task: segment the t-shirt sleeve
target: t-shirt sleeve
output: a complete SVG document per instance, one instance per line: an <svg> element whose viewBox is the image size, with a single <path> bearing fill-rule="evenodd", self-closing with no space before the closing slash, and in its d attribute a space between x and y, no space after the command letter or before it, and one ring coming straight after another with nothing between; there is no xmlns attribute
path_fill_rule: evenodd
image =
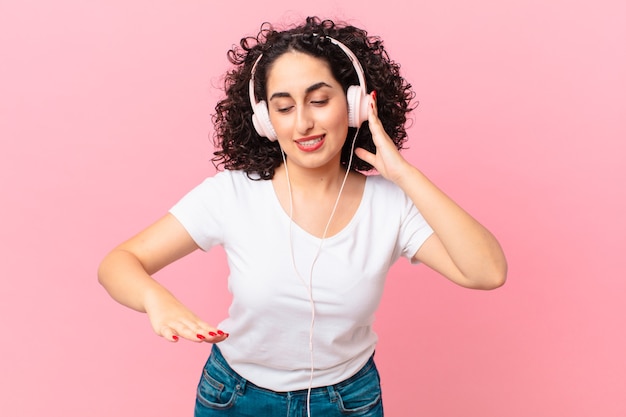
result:
<svg viewBox="0 0 626 417"><path fill-rule="evenodd" d="M172 207L169 211L184 227L198 246L205 251L216 245L223 243L223 232L225 216L222 215L227 191L228 175L222 172L213 177L208 178L189 192Z"/></svg>
<svg viewBox="0 0 626 417"><path fill-rule="evenodd" d="M408 258L413 263L420 263L412 259L413 257L425 241L433 234L433 230L413 203L409 198L405 196L406 214L402 223L400 234L400 244L402 248L401 256Z"/></svg>

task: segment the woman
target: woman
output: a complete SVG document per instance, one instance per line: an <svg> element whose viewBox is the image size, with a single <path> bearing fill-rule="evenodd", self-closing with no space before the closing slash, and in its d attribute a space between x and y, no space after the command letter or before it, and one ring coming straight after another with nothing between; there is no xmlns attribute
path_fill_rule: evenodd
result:
<svg viewBox="0 0 626 417"><path fill-rule="evenodd" d="M303 25L281 31L265 25L256 38L245 38L228 55L235 68L226 75L226 97L215 107L216 147L214 162L226 168L188 193L164 217L110 252L99 267L99 280L115 300L138 311L147 313L155 333L172 342L182 339L214 343L198 387L195 416L302 415L329 416L338 415L380 416L383 412L379 378L372 358L377 340L371 326L389 267L401 256L426 265L461 286L489 290L505 283L506 261L496 238L404 159L399 151L406 140L405 123L413 93L379 40L354 27L308 17ZM221 244L227 253L230 270L229 285L234 297L227 319L217 327L199 318L150 276L158 270L197 249L207 250ZM375 168L379 175L362 175Z"/></svg>

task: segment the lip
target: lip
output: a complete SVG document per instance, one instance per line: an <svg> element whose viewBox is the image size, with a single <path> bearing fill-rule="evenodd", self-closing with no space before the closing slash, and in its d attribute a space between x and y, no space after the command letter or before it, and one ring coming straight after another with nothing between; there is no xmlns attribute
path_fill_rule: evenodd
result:
<svg viewBox="0 0 626 417"><path fill-rule="evenodd" d="M321 147L324 143L325 139L325 135L315 135L307 137L298 139L294 141L297 147L302 151L307 152L311 152L315 151ZM313 143L314 144L309 144L305 145L305 143L312 141L319 140Z"/></svg>

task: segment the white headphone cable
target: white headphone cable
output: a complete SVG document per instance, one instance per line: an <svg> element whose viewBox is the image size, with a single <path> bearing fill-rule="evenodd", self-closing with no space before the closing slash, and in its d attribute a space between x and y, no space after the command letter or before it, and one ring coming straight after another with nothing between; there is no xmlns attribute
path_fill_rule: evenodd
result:
<svg viewBox="0 0 626 417"><path fill-rule="evenodd" d="M292 236L293 214L293 201L292 190L287 163L284 151L281 148L281 152L286 175L289 198L289 243L293 267L297 275L307 290L311 307L311 318L309 336L310 365L310 372L309 385L307 391L307 416L311 417L310 406L310 400L315 366L314 365L314 352L313 335L315 320L315 307L312 290L313 270L319 256L330 225L337 208L352 165L355 144L360 128L357 128L354 137L352 141L348 165L336 200L326 225L318 247L311 265L309 273L309 280L308 285L297 269L295 259Z"/></svg>

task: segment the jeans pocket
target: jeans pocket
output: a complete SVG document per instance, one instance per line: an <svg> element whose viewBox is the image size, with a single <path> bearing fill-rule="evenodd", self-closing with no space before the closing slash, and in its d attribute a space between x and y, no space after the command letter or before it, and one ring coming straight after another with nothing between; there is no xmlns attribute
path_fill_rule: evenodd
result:
<svg viewBox="0 0 626 417"><path fill-rule="evenodd" d="M342 414L354 416L382 416L382 397L379 374L374 365L372 364L371 368L355 378L351 378L347 384L338 384L334 388L337 398L337 404Z"/></svg>
<svg viewBox="0 0 626 417"><path fill-rule="evenodd" d="M198 405L214 409L226 409L232 407L236 399L237 395L242 389L240 381L225 371L221 365L217 363L210 357L203 370L202 376L198 385L196 398Z"/></svg>

